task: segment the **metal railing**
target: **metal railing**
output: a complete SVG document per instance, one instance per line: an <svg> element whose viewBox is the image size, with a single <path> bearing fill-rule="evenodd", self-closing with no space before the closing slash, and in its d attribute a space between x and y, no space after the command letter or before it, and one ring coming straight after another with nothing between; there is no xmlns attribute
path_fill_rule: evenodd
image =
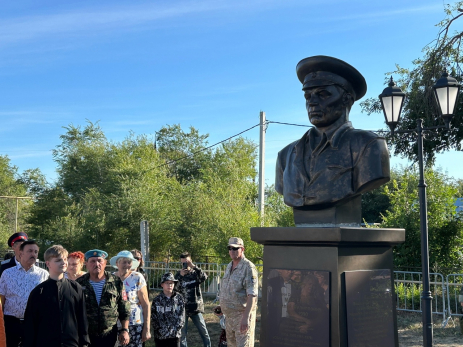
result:
<svg viewBox="0 0 463 347"><path fill-rule="evenodd" d="M395 289L397 300L396 304L397 310L412 312L421 312L422 272L394 271L394 277ZM433 299L432 313L442 315L444 321L446 317L446 302L447 284L444 280L444 275L437 273L430 273L430 289Z"/></svg>
<svg viewBox="0 0 463 347"><path fill-rule="evenodd" d="M463 317L462 311L463 313L461 304L459 300L459 295L463 288L463 274L450 274L446 276L447 288L447 314L450 319L452 316Z"/></svg>
<svg viewBox="0 0 463 347"><path fill-rule="evenodd" d="M217 295L221 279L224 275L226 268L228 264L208 263L195 263L208 277L206 281L201 284L201 290L203 294L212 295ZM171 272L175 274L176 272L181 270L182 266L182 262L146 262L144 268L148 278L148 286L149 290L156 290L160 289L160 282L163 274L167 272ZM262 280L262 265L255 265L259 273L259 289L261 288Z"/></svg>

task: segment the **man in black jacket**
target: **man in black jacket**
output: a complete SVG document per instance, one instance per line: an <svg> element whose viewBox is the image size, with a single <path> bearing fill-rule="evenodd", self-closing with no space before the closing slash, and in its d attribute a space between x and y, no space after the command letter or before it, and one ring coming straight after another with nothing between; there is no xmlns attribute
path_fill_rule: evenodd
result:
<svg viewBox="0 0 463 347"><path fill-rule="evenodd" d="M23 343L23 347L84 347L90 344L84 294L82 288L77 282L64 278L64 273L67 268L67 259L68 253L61 245L54 245L45 252L44 257L50 274L50 278L33 289L29 297L25 313L24 328L26 332Z"/></svg>
<svg viewBox="0 0 463 347"><path fill-rule="evenodd" d="M7 261L3 262L2 263L0 267L0 278L3 272L3 271L7 269L15 266L19 263L19 259L20 247L22 243L28 240L28 236L26 233L22 232L12 234L8 240L8 246L12 248L14 252L15 256Z"/></svg>
<svg viewBox="0 0 463 347"><path fill-rule="evenodd" d="M187 347L187 340L188 318L189 316L197 328L205 347L210 347L211 345L210 339L202 313L204 312L204 305L201 292L200 285L202 283L207 279L207 275L198 267L193 264L189 252L184 252L179 256L183 266L182 270L178 271L175 277L179 282L180 290L185 298L185 313L186 311L185 323L182 329L181 342L181 347Z"/></svg>

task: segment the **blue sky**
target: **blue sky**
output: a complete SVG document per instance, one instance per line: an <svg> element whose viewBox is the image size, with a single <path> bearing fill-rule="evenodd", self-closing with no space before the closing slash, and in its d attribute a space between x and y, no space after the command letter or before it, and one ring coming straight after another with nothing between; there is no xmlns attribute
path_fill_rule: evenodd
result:
<svg viewBox="0 0 463 347"><path fill-rule="evenodd" d="M261 1L257 0L135 1L42 1L0 2L0 154L7 155L20 170L39 167L51 182L57 178L51 152L69 124L84 125L87 119L100 124L109 139L120 142L130 132L152 135L164 125L180 123L185 130L192 125L203 133L209 133L211 145L258 123L260 110L266 111L267 120L303 124L308 124L301 86L295 74L297 61L312 55L329 55L345 60L362 72L368 83L367 97L376 97L384 87L384 73L394 70L396 63L410 68L412 60L421 56L421 49L436 37L437 29L434 25L444 17L442 1L357 1L307 0ZM266 136L266 184L273 184L275 159L278 151L287 144L301 137L305 128L270 124ZM374 130L383 127L383 115L361 115L358 103L350 113L354 127ZM455 163L461 162L461 153L451 152L438 156L437 164L456 178L463 178L462 170ZM244 134L249 138L258 141L258 127ZM406 162L393 157L393 165Z"/></svg>

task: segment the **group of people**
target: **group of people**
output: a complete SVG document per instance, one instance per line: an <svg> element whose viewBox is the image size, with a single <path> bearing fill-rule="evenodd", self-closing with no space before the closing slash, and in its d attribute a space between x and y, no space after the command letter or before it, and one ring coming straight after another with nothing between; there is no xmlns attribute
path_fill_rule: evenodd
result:
<svg viewBox="0 0 463 347"><path fill-rule="evenodd" d="M14 257L3 262L0 268L0 347L33 347L44 346L77 347L86 346L97 347L132 346L140 347L153 336L157 346L187 347L188 317L197 328L205 347L211 347L211 342L203 316L204 306L200 286L207 278L206 274L192 262L191 255L186 252L181 254L182 269L175 274L168 272L163 275L161 282L162 291L150 304L145 273L142 268L143 262L141 251L136 250L120 252L109 260L109 264L118 271L106 271L108 255L104 250L95 249L87 251L70 253L60 245L53 245L45 251L44 258L48 271L36 265L40 246L23 232L12 234L7 244L13 249ZM230 238L228 248L232 261L228 266L221 286L220 305L216 309L219 315L225 314L228 346L253 347L257 296L257 272L255 267L244 255L244 242L238 238ZM81 271L85 264L87 272Z"/></svg>

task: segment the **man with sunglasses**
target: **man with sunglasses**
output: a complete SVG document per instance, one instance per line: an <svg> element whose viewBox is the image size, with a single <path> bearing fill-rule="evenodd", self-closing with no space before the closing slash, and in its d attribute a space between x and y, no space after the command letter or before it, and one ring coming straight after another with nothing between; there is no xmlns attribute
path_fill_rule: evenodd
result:
<svg viewBox="0 0 463 347"><path fill-rule="evenodd" d="M255 266L252 262L245 258L244 251L244 244L242 238L233 237L229 239L228 248L229 254L232 260L228 265L221 283L220 292L220 306L217 306L215 310L220 309L226 317L225 326L226 324L227 347L254 347L254 337L257 305L258 285L257 271Z"/></svg>

